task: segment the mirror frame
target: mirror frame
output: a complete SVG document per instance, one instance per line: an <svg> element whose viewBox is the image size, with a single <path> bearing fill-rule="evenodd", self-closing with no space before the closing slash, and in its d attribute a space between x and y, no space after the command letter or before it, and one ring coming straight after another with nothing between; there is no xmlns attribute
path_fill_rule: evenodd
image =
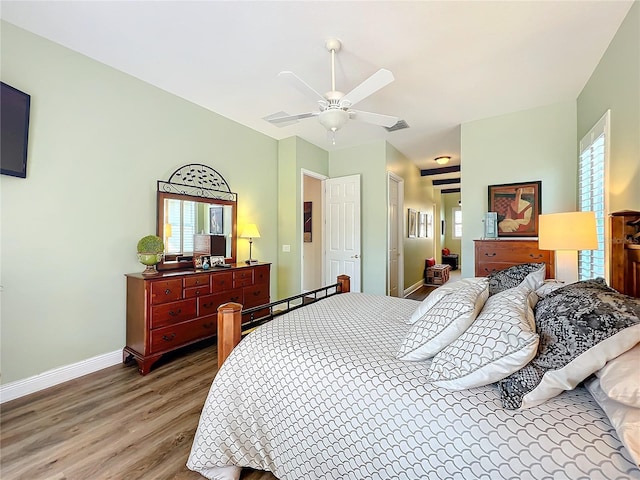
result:
<svg viewBox="0 0 640 480"><path fill-rule="evenodd" d="M188 164L175 171L170 177L168 182L158 180L157 201L157 222L156 235L164 239L164 220L165 214L164 209L165 199L177 199L224 206L232 206L231 256L225 258L225 263L236 264L237 232L237 194L231 192L225 179L216 171L210 167L200 164ZM174 270L194 268L192 261L167 261L163 259L157 266L158 270Z"/></svg>

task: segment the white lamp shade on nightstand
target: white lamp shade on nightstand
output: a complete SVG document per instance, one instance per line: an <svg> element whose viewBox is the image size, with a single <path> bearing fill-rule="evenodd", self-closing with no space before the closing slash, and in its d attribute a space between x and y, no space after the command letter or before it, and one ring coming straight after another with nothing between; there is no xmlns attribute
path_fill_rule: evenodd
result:
<svg viewBox="0 0 640 480"><path fill-rule="evenodd" d="M256 225L257 224L246 224L244 227L240 236L242 238L260 238L260 234Z"/></svg>
<svg viewBox="0 0 640 480"><path fill-rule="evenodd" d="M556 278L564 282L570 283L578 280L577 252L581 250L593 250L598 248L598 243L595 212L568 212L566 213L545 214L539 216L539 232L538 247L542 250L554 250L556 254Z"/></svg>

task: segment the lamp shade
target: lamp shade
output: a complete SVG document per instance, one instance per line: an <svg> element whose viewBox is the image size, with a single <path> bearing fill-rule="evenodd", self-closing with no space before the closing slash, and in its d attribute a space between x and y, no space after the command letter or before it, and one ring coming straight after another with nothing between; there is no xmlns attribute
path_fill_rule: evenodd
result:
<svg viewBox="0 0 640 480"><path fill-rule="evenodd" d="M568 212L567 213L545 214L539 216L539 249L544 250L592 250L598 248L595 212Z"/></svg>
<svg viewBox="0 0 640 480"><path fill-rule="evenodd" d="M246 224L244 227L240 236L242 238L260 238L260 234L257 228L256 224Z"/></svg>

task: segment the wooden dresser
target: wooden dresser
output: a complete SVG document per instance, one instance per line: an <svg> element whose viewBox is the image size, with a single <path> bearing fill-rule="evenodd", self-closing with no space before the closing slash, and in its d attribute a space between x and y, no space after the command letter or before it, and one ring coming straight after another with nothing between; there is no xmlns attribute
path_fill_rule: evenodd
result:
<svg viewBox="0 0 640 480"><path fill-rule="evenodd" d="M640 297L640 242L640 222L640 212L636 211L620 211L610 215L611 235L610 264L609 280L611 287L629 296Z"/></svg>
<svg viewBox="0 0 640 480"><path fill-rule="evenodd" d="M528 263L546 263L546 278L555 278L555 257L553 251L538 249L538 240L475 240L475 275L479 277L488 276L491 272L505 269L517 264Z"/></svg>
<svg viewBox="0 0 640 480"><path fill-rule="evenodd" d="M123 362L135 360L142 375L148 374L152 366L163 354L179 348L216 335L217 331L217 309L219 305L229 302L241 303L245 309L268 303L270 299L270 263L260 263L250 265L236 264L231 268L221 268L209 270L165 272L154 276L144 276L140 273L126 274L127 288L126 345L123 351Z"/></svg>

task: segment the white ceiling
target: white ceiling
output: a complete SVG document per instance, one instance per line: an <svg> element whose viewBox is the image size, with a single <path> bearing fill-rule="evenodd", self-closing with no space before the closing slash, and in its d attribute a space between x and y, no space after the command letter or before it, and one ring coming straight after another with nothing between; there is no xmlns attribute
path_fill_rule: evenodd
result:
<svg viewBox="0 0 640 480"><path fill-rule="evenodd" d="M435 156L452 155L452 164L460 164L460 123L564 101L575 100L590 76L629 9L633 0L607 1L287 1L1 1L0 16L7 21L95 59L277 139L296 135L328 151L384 139L422 168L436 168ZM323 44L328 37L340 38L343 47L336 57L336 88L346 93L381 68L392 70L396 80L358 104L357 109L396 116L407 121L409 128L394 132L353 120L338 132L334 147L323 128L314 117L280 129L262 118L279 111L295 114L316 110L316 104L276 76L281 70L291 70L322 94L330 89L330 55Z"/></svg>

